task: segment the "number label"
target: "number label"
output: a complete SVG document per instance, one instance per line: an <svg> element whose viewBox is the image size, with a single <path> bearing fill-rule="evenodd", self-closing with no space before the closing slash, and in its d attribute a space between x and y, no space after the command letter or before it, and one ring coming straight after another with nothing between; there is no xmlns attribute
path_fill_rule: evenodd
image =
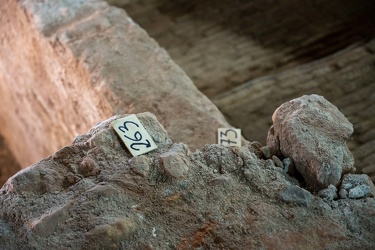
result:
<svg viewBox="0 0 375 250"><path fill-rule="evenodd" d="M137 156L151 151L157 148L157 146L141 123L135 115L131 115L126 117L118 119L112 122L112 126L117 133L121 138L124 143L130 152L133 156Z"/></svg>
<svg viewBox="0 0 375 250"><path fill-rule="evenodd" d="M241 131L240 129L230 128L219 128L218 131L218 144L226 146L236 146L241 147Z"/></svg>

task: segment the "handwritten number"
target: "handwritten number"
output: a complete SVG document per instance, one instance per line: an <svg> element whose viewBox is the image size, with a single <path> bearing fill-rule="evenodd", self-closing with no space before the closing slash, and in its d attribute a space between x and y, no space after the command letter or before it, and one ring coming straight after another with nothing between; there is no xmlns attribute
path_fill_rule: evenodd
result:
<svg viewBox="0 0 375 250"><path fill-rule="evenodd" d="M227 145L230 145L230 143L236 144L236 141L227 140L221 139L220 143L221 142L222 145L224 141L225 142L229 144Z"/></svg>
<svg viewBox="0 0 375 250"><path fill-rule="evenodd" d="M118 128L121 132L126 133L126 132L127 131L130 129L128 129L126 124L129 123L133 124L137 127L138 127L140 126L136 123L131 121L125 121L123 124L123 126L119 126ZM125 132L123 129L127 130Z"/></svg>
<svg viewBox="0 0 375 250"><path fill-rule="evenodd" d="M221 136L226 136L227 138L228 134L227 136L228 132L233 132L235 134L235 138L237 138L237 132L236 131L232 129L228 129L228 131L227 129L225 133L223 132L221 132Z"/></svg>
<svg viewBox="0 0 375 250"><path fill-rule="evenodd" d="M138 151L141 149L135 148L132 146L139 145L145 145L147 149L148 148L151 147L151 142L150 144L149 140L146 139L145 141L148 143L132 143L130 147L134 150Z"/></svg>
<svg viewBox="0 0 375 250"><path fill-rule="evenodd" d="M134 138L131 138L125 135L123 135L123 136L132 141L140 141L142 140L142 136L140 132L138 131L134 133Z"/></svg>
<svg viewBox="0 0 375 250"><path fill-rule="evenodd" d="M124 133L125 134L123 136L129 140L137 142L138 143L133 143L129 146L134 150L138 151L140 150L139 148L135 148L135 146L139 145L143 145L147 147L145 148L148 148L152 146L149 140L146 139L145 142L138 142L142 140L142 134L138 131L135 132L133 136L134 137L130 137L126 135L125 135L129 130L127 123L128 124L132 124L137 127L139 127L140 126L136 123L132 121L125 121L122 126L117 127L120 131Z"/></svg>
<svg viewBox="0 0 375 250"><path fill-rule="evenodd" d="M232 129L229 129L224 132L220 132L220 136L223 137L223 136L228 137L229 132L235 133L234 134L235 138L237 138L237 133L236 131ZM228 139L229 140L221 139L220 142L221 144L226 143L229 145L232 144L230 143L236 144L236 141L232 141Z"/></svg>

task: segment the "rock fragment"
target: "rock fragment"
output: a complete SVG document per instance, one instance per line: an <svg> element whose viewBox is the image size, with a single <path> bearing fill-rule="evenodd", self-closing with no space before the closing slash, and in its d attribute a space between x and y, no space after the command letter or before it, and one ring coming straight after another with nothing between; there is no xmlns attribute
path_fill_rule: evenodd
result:
<svg viewBox="0 0 375 250"><path fill-rule="evenodd" d="M337 198L337 188L333 185L331 184L325 189L319 191L318 196L319 196L324 199L328 201L331 201Z"/></svg>
<svg viewBox="0 0 375 250"><path fill-rule="evenodd" d="M327 187L331 184L335 186L339 183L342 174L355 172L353 156L347 147L346 142L353 132L353 126L337 108L323 97L318 95L306 95L299 98L294 99L281 105L274 113L272 117L273 125L269 131L267 140L267 144L271 149L284 157L290 157L293 161L294 165L304 178L307 185L308 189L318 191Z"/></svg>
<svg viewBox="0 0 375 250"><path fill-rule="evenodd" d="M241 152L241 148L232 148L216 144L210 145L205 145L202 150L204 153L204 157L206 161L207 166L221 173L230 172L237 170L243 163L242 158L250 157L244 155Z"/></svg>
<svg viewBox="0 0 375 250"><path fill-rule="evenodd" d="M270 147L266 146L264 146L260 148L261 151L266 159L268 159L272 157L272 151L271 153Z"/></svg>
<svg viewBox="0 0 375 250"><path fill-rule="evenodd" d="M160 159L164 170L166 174L174 178L181 178L187 175L189 168L187 164L187 159L179 153L172 151L169 152L167 152L160 155Z"/></svg>
<svg viewBox="0 0 375 250"><path fill-rule="evenodd" d="M272 159L276 166L282 169L284 168L283 162L275 155L274 156L273 154Z"/></svg>
<svg viewBox="0 0 375 250"><path fill-rule="evenodd" d="M283 172L288 173L290 175L294 175L295 173L295 169L293 163L293 162L290 158L286 158L282 160L284 167Z"/></svg>
<svg viewBox="0 0 375 250"><path fill-rule="evenodd" d="M136 226L134 222L126 218L122 218L110 223L98 226L93 229L86 234L87 243L88 243L91 249L104 249L110 246L118 248L121 240L125 239L131 235L136 231Z"/></svg>
<svg viewBox="0 0 375 250"><path fill-rule="evenodd" d="M290 185L292 186L289 186L283 191L279 193L279 198L283 201L287 203L289 203L299 205L306 207L309 205L313 197L311 193L306 190L299 187L295 185Z"/></svg>
<svg viewBox="0 0 375 250"><path fill-rule="evenodd" d="M150 168L150 159L147 157L143 155L139 155L141 156L137 156L130 159L129 162L131 166L130 168L132 172L140 176L145 177L148 175Z"/></svg>
<svg viewBox="0 0 375 250"><path fill-rule="evenodd" d="M81 163L79 168L79 172L85 177L91 176L95 176L99 174L100 172L100 170L95 160L90 157L85 157Z"/></svg>
<svg viewBox="0 0 375 250"><path fill-rule="evenodd" d="M365 174L346 174L348 175L344 175L340 189L340 198L350 198L354 199L368 197L374 197L375 195L375 187L369 176Z"/></svg>

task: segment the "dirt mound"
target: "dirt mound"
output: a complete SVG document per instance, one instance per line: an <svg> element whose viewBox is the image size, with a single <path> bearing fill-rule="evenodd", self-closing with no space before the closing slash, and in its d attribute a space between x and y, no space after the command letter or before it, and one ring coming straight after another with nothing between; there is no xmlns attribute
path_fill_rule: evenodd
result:
<svg viewBox="0 0 375 250"><path fill-rule="evenodd" d="M97 125L86 134L78 136L71 145L63 148L51 156L23 170L8 180L0 191L0 249L203 249L291 249L295 248L314 249L339 249L370 248L375 245L375 221L369 218L375 213L375 199L370 197L358 199L332 199L322 198L302 188L297 180L286 173L271 160L265 158L258 143L250 143L238 149L209 144L193 152L185 144L172 142L164 129L150 112L136 115L159 147L155 150L142 156L132 157L110 125L111 121L120 117L113 117Z"/></svg>

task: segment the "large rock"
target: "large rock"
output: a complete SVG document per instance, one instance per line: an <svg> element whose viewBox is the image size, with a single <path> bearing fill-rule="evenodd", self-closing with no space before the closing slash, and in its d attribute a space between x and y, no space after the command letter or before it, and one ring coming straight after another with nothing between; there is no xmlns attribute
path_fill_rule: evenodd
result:
<svg viewBox="0 0 375 250"><path fill-rule="evenodd" d="M314 190L320 190L326 188L331 184L335 186L338 184L343 173L355 172L353 156L347 147L346 142L353 132L353 126L339 110L322 96L314 95L306 95L285 103L278 108L272 116L273 124L269 131L267 143L270 148L279 155L291 158L296 168L302 175L309 189Z"/></svg>
<svg viewBox="0 0 375 250"><path fill-rule="evenodd" d="M174 140L184 142L192 148L198 148L207 143L216 143L216 128L228 125L222 115L206 96L199 92L187 75L171 59L165 50L161 47L121 9L109 6L106 2L98 0L82 1L71 0L23 1L3 0L0 6L0 113L1 133L21 166L25 167L47 156L70 142L76 135L84 132L97 122L115 114L151 111L156 114Z"/></svg>
<svg viewBox="0 0 375 250"><path fill-rule="evenodd" d="M214 99L215 103L226 116L231 124L240 128L244 136L251 141L255 140L265 144L267 135L267 131L272 124L270 114L283 103L306 94L317 94L322 95L336 106L353 124L355 132L347 144L355 159L355 166L357 170L367 174L375 181L375 134L375 87L374 81L375 77L375 72L373 64L375 60L375 38L364 43L354 45L332 55L313 62L295 67L259 78L252 79L240 86Z"/></svg>
<svg viewBox="0 0 375 250"><path fill-rule="evenodd" d="M375 212L375 198L328 201L314 196L308 191L298 186L298 182L284 173L271 161L258 158L253 144L246 144L240 148L231 148L207 144L203 149L191 152L185 144L172 142L165 130L152 114L144 113L136 115L159 147L155 150L133 158L111 126L111 121L124 115L113 117L100 123L86 133L77 137L72 144L61 149L49 157L23 170L10 178L0 191L0 249L195 249L199 248L225 249L371 249L375 243L375 221L369 219Z"/></svg>

